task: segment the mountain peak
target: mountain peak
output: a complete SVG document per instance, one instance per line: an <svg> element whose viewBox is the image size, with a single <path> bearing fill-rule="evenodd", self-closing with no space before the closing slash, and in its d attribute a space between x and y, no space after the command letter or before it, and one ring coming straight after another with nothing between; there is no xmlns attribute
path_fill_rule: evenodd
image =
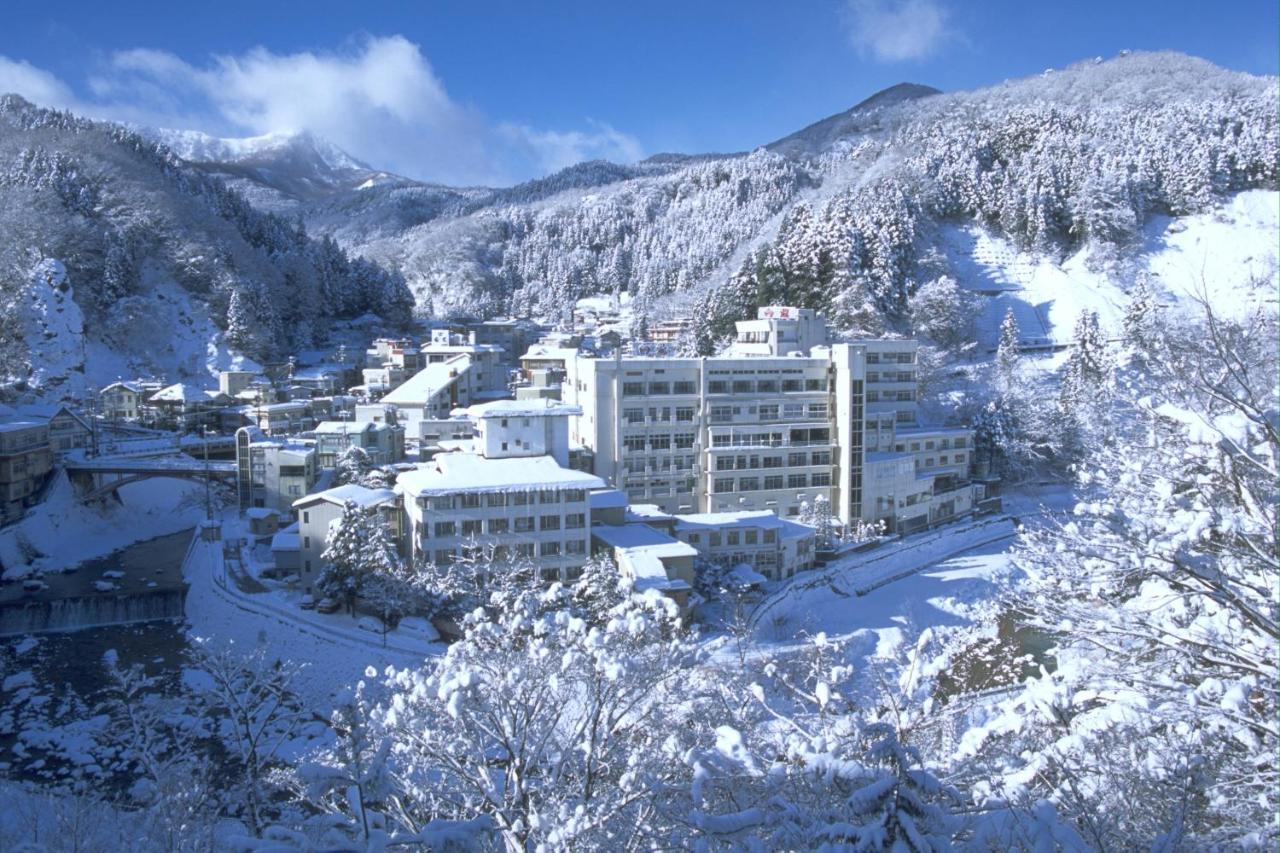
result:
<svg viewBox="0 0 1280 853"><path fill-rule="evenodd" d="M926 85L908 82L902 82L879 91L864 99L846 111L827 117L796 132L766 145L768 149L785 155L796 156L812 155L826 149L840 137L856 132L863 123L861 119L878 110L921 98L941 94L940 90Z"/></svg>

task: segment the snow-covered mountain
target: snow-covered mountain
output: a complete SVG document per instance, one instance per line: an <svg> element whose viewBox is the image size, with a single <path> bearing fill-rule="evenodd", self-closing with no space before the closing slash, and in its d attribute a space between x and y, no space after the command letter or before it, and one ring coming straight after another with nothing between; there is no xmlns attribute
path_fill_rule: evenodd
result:
<svg viewBox="0 0 1280 853"><path fill-rule="evenodd" d="M821 308L849 331L910 330L909 302L921 283L950 273L938 235L947 223L973 223L1022 248L1055 259L1094 244L1093 263L1122 269L1151 217L1204 212L1239 190L1277 186L1277 80L1235 73L1183 54L1127 54L974 91L940 94L920 85L900 85L750 154L658 158L630 167L587 163L514 188L449 197L415 188L373 189L353 205L326 203L306 212L309 227L404 274L423 314L527 312L554 317L580 295L626 291L634 295L640 314L695 313L709 333L721 332L763 299Z"/></svg>
<svg viewBox="0 0 1280 853"><path fill-rule="evenodd" d="M124 127L37 108L16 96L0 97L0 396L78 397L85 383L150 372L175 378L204 377L244 355L271 359L324 338L332 321L373 312L400 322L409 314L411 298L401 279L364 260L351 258L332 241L313 239L291 222L254 208L224 183L181 160L168 149Z"/></svg>
<svg viewBox="0 0 1280 853"><path fill-rule="evenodd" d="M219 138L198 131L162 129L153 131L144 131L197 169L220 178L260 208L274 212L293 212L302 204L317 202L338 193L368 189L372 187L415 183L398 176L372 168L323 138L306 131L272 133L248 138Z"/></svg>
<svg viewBox="0 0 1280 853"><path fill-rule="evenodd" d="M630 292L636 318L692 314L700 334L684 345L703 352L735 321L766 300L819 308L847 333L918 332L912 307L923 284L948 276L964 281L967 269L953 250L955 229L979 231L1040 263L1076 257L1123 290L1141 268L1149 230L1159 218L1207 214L1241 191L1277 188L1277 79L1234 73L1182 54L1125 54L971 92L940 93L919 84L901 84L751 153L659 156L630 166L590 161L512 188L458 188L426 184L379 172L310 134L279 134L238 141L165 130L162 147L129 130L39 110L11 97L0 111L0 190L10 231L5 292L21 306L35 260L49 258L63 262L90 341L100 341L124 363L192 361L191 353L155 358L154 347L131 353L141 323L188 324L168 308L188 301L202 314L201 341L221 334L232 347L256 355L322 337L329 319L368 310L407 315L402 275L420 316L522 314L556 318L579 296ZM32 343L0 334L0 353L19 368ZM301 216L307 236L286 223Z"/></svg>

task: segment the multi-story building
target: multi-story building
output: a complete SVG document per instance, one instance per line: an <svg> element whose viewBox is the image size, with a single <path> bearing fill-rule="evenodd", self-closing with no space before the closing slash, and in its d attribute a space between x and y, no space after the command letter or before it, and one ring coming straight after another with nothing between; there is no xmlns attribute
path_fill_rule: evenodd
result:
<svg viewBox="0 0 1280 853"><path fill-rule="evenodd" d="M307 495L315 485L319 473L316 450L310 445L298 441L267 437L259 430L252 427L238 429L236 436L237 479L239 504L242 511L254 508L269 508L288 514L294 502Z"/></svg>
<svg viewBox="0 0 1280 853"><path fill-rule="evenodd" d="M391 538L398 545L404 541L404 535L399 496L391 489L371 489L355 484L348 484L299 498L292 505L298 520L299 547L298 554L301 582L305 593L311 594L324 565L323 555L331 524L342 516L345 507L349 502L368 512L377 513Z"/></svg>
<svg viewBox="0 0 1280 853"><path fill-rule="evenodd" d="M462 334L445 329L434 329L429 340L420 350L428 365L449 361L459 355L467 355L471 361L468 378L473 395L481 400L507 396L509 380L509 370L504 350L497 345L477 343L476 332Z"/></svg>
<svg viewBox="0 0 1280 853"><path fill-rule="evenodd" d="M896 457L899 433L918 428L915 371L917 342L909 340L873 340L829 344L822 320L809 309L761 307L757 320L738 323L738 339L723 356L706 358L592 358L579 354L567 362L562 398L583 412L570 420L570 441L591 451L595 473L625 492L631 503L653 503L672 513L770 510L782 518L800 516L805 506L826 500L839 524L884 521L891 530L908 530L969 511L978 495L967 479L967 450L956 461L955 442L972 446L971 430L943 430L951 449L944 469L940 452L912 451L910 484L904 479L905 465ZM917 506L926 494L923 517ZM943 501L934 505L935 490Z"/></svg>
<svg viewBox="0 0 1280 853"><path fill-rule="evenodd" d="M188 432L194 432L204 428L217 428L221 422L219 410L231 404L233 400L221 391L204 389L188 383L177 383L156 391L148 397L143 405L143 417L152 419L155 423Z"/></svg>
<svg viewBox="0 0 1280 853"><path fill-rule="evenodd" d="M0 423L0 524L7 524L21 517L26 507L31 505L52 468L53 462L53 451L50 445L50 429L47 421L35 420L13 420Z"/></svg>
<svg viewBox="0 0 1280 853"><path fill-rule="evenodd" d="M319 423L313 430L318 464L321 469L331 469L350 446L360 446L366 453L373 465L389 465L403 460L405 453L405 431L397 422L378 421L327 421Z"/></svg>
<svg viewBox="0 0 1280 853"><path fill-rule="evenodd" d="M117 381L106 386L99 392L99 406L105 418L112 421L137 420L141 417L141 406L146 394L141 385L135 382Z"/></svg>
<svg viewBox="0 0 1280 853"><path fill-rule="evenodd" d="M241 411L250 421L267 435L277 436L298 434L312 428L316 422L311 404L306 400L292 400L283 402L260 404L242 407Z"/></svg>
<svg viewBox="0 0 1280 853"><path fill-rule="evenodd" d="M67 406L59 404L21 406L20 415L23 419L48 421L50 445L56 456L63 456L69 453L89 446L93 431L89 421Z"/></svg>
<svg viewBox="0 0 1280 853"><path fill-rule="evenodd" d="M411 549L417 559L443 565L489 550L498 562L509 559L533 563L546 579L576 580L589 554L590 490L604 485L598 477L562 466L568 460L567 423L570 411L543 401L506 401L472 409L477 431L473 452L441 452L415 470L400 475L395 489L402 495Z"/></svg>

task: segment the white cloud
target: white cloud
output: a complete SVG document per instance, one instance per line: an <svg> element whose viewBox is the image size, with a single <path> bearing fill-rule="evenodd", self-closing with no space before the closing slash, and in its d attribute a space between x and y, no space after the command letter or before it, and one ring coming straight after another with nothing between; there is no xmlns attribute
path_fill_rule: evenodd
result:
<svg viewBox="0 0 1280 853"><path fill-rule="evenodd" d="M587 160L604 159L616 162L633 162L644 157L640 143L633 137L619 131L607 123L588 120L590 131L543 131L524 125L505 123L498 127L499 134L510 144L523 151L528 161L543 172L552 172Z"/></svg>
<svg viewBox="0 0 1280 853"><path fill-rule="evenodd" d="M68 108L75 104L75 98L70 89L55 76L24 61L14 61L0 54L0 94L15 93L34 102L51 107Z"/></svg>
<svg viewBox="0 0 1280 853"><path fill-rule="evenodd" d="M955 35L950 23L950 12L938 0L848 0L846 8L846 24L852 44L862 53L870 55L877 60L890 62L923 59L933 54Z"/></svg>
<svg viewBox="0 0 1280 853"><path fill-rule="evenodd" d="M259 47L237 56L219 55L198 66L164 50L136 49L116 53L86 81L92 97L78 107L89 114L153 126L199 130L221 136L259 135L283 131L311 131L377 167L415 177L453 183L507 183L592 157L634 160L643 155L636 140L602 123L588 122L585 130L545 130L503 123L494 125L478 112L454 100L417 45L401 36L361 38L339 52L278 54ZM71 90L46 71L0 58L0 92L11 76L23 85L11 87L41 104L71 105Z"/></svg>

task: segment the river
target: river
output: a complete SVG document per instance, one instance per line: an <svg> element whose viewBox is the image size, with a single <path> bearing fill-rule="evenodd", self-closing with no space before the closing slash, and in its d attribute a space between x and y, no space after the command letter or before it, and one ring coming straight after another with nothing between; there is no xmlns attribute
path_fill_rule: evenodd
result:
<svg viewBox="0 0 1280 853"><path fill-rule="evenodd" d="M104 556L83 562L70 571L46 574L42 578L49 588L33 593L17 583L0 586L0 637L73 630L85 628L166 620L181 620L186 590L182 575L182 562L193 533L187 530L137 543Z"/></svg>

